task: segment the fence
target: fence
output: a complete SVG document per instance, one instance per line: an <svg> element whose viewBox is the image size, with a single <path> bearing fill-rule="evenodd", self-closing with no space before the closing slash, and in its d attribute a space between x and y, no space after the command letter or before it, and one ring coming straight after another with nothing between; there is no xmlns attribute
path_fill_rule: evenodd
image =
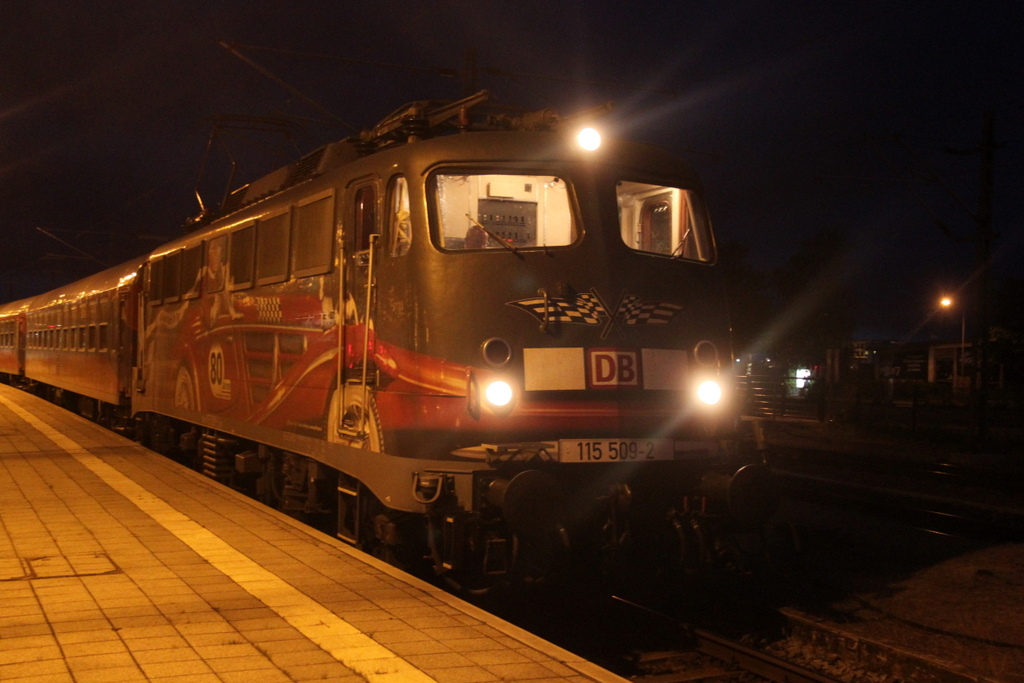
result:
<svg viewBox="0 0 1024 683"><path fill-rule="evenodd" d="M736 377L736 387L742 401L744 415L767 418L779 418L783 417L815 420L824 419L826 405L824 392L819 390L819 382L804 377L768 375L748 375Z"/></svg>
<svg viewBox="0 0 1024 683"><path fill-rule="evenodd" d="M741 401L743 415L768 419L826 420L910 435L931 435L936 437L969 433L978 428L978 408L971 395L954 391L952 385L929 383L912 380L874 379L857 381L856 377L827 387L823 381L794 376L775 375L736 376L736 388ZM995 433L1002 433L1018 440L1024 439L1024 405L1016 395L1006 391L991 392L985 412L985 424Z"/></svg>

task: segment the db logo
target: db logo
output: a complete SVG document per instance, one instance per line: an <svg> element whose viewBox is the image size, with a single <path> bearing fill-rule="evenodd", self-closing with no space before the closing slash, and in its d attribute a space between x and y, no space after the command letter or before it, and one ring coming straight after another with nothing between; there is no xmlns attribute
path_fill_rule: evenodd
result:
<svg viewBox="0 0 1024 683"><path fill-rule="evenodd" d="M590 388L640 387L640 370L638 354L634 351L625 351L613 349L591 349L588 353L588 378Z"/></svg>

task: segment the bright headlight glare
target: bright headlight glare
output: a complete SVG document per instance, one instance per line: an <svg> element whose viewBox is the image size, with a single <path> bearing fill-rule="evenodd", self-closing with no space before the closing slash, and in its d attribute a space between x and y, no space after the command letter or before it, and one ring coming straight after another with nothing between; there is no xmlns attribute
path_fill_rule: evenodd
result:
<svg viewBox="0 0 1024 683"><path fill-rule="evenodd" d="M512 400L513 394L511 386L507 383L503 381L495 381L488 385L485 391L485 396L488 402L497 407L504 407Z"/></svg>
<svg viewBox="0 0 1024 683"><path fill-rule="evenodd" d="M587 127L581 130L576 138L578 143L584 150L593 151L599 148L601 144L601 136L595 129Z"/></svg>
<svg viewBox="0 0 1024 683"><path fill-rule="evenodd" d="M720 386L715 381L704 381L698 388L698 396L701 401L709 405L717 404L721 400L722 392Z"/></svg>

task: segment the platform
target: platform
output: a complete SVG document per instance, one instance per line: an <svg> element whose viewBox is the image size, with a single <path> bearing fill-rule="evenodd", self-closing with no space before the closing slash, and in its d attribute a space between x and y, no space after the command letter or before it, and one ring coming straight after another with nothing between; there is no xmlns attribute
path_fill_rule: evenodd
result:
<svg viewBox="0 0 1024 683"><path fill-rule="evenodd" d="M384 683L519 681L547 682L624 681L619 677L394 568L292 520L132 442L31 395L0 384L0 680L96 683L130 681L256 683L319 680Z"/></svg>

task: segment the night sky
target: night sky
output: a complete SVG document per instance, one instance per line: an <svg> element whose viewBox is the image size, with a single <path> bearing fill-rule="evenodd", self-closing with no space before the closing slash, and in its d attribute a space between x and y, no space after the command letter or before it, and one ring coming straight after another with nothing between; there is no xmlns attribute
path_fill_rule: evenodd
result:
<svg viewBox="0 0 1024 683"><path fill-rule="evenodd" d="M570 83L481 73L479 84L505 103L570 112L613 99L618 107L604 125L619 135L666 147L691 161L703 178L719 242L735 240L749 247L753 266L769 271L783 264L805 239L824 227L847 232L852 246L845 275L859 294L859 337L905 339L912 333L952 336L960 327L937 319L924 326L940 291L956 291L973 270L973 244L948 240L889 165L907 177L925 202L958 236L970 236L979 195L979 154L966 152L980 144L984 111L996 113L994 278L1023 275L1024 165L1024 40L1024 8L1013 0L917 1L744 2L680 0L671 2L387 1L369 3L242 0L194 2L6 0L0 25L0 279L0 300L28 296L141 253L180 233L184 219L199 212L192 190L215 115L292 116L309 120L290 137L239 131L227 140L239 163L238 182L246 182L349 132L218 46L218 40L418 67L421 71L342 63L254 51L245 53L356 128L367 128L406 101L460 97L464 83L438 74L438 69L461 69L467 47L477 50L480 68L577 81ZM227 171L222 150L212 156L203 190L207 203L218 204ZM71 247L39 233L41 226Z"/></svg>

